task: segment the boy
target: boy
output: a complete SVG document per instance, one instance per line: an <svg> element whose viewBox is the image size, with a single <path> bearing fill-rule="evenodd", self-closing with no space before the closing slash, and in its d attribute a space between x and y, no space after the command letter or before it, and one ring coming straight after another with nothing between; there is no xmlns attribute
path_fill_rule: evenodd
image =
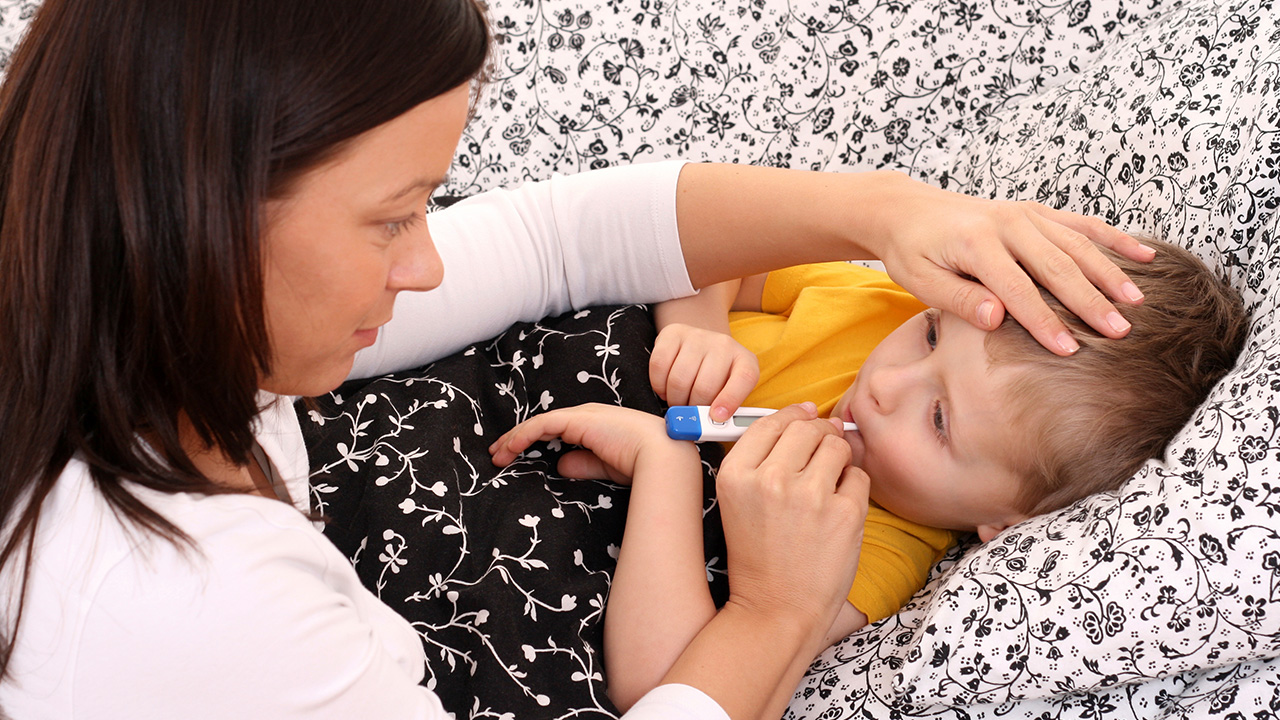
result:
<svg viewBox="0 0 1280 720"><path fill-rule="evenodd" d="M877 272L845 264L803 266L705 289L699 296L662 304L654 312L660 331L650 368L655 389L670 403L731 405L734 386L758 382L745 404L775 407L806 398L835 420L857 422L858 430L844 434L853 464L869 474L872 502L855 586L828 636L828 643L897 610L923 583L929 568L954 539L953 531L975 532L984 543L1017 521L1066 506L1094 492L1115 489L1148 459L1159 455L1216 383L1236 362L1248 327L1239 296L1189 252L1175 246L1154 242L1160 252L1149 265L1112 257L1147 296L1145 304L1120 308L1134 329L1122 340L1104 340L1043 293L1076 335L1082 350L1066 359L1045 351L1011 317L989 334L948 313L924 308ZM505 464L532 442L557 436L589 450L564 456L559 470L567 476L635 480L623 544L606 617L606 665L610 673L610 697L623 709L658 683L683 648L716 611L706 586L701 546L701 472L697 455L666 437L662 419L624 408L585 406L553 411L519 425L494 443L494 463Z"/></svg>

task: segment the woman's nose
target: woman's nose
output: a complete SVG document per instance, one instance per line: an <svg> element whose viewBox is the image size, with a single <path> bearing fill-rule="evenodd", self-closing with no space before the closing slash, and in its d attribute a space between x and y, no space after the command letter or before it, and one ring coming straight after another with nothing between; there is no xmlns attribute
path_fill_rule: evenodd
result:
<svg viewBox="0 0 1280 720"><path fill-rule="evenodd" d="M410 238L405 238L397 254L393 259L387 282L388 289L396 291L426 291L438 287L442 281L444 270L442 259L425 225Z"/></svg>

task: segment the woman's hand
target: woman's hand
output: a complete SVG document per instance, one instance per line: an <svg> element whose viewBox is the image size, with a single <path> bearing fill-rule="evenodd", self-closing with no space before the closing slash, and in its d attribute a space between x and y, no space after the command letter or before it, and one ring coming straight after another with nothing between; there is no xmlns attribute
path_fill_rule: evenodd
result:
<svg viewBox="0 0 1280 720"><path fill-rule="evenodd" d="M869 479L861 469L851 466L851 451L841 429L828 419L818 419L812 403L789 407L753 423L724 459L717 477L717 490L728 548L728 566L731 585L730 601L762 611L798 610L815 618L814 628L822 634L832 623L851 585L856 571L868 501Z"/></svg>
<svg viewBox="0 0 1280 720"><path fill-rule="evenodd" d="M953 311L984 330L997 326L1007 310L1039 341L1056 354L1070 354L1079 346L1034 288L1033 277L1087 323L1108 337L1122 337L1129 329L1106 296L1121 302L1140 302L1141 296L1121 270L1100 254L1094 242L1140 262L1150 260L1155 252L1099 220L1029 202L990 201L941 190L892 171L847 173L813 172L737 165L689 164L682 170L677 188L677 222L690 279L695 287L802 263L879 258L893 278L928 305Z"/></svg>
<svg viewBox="0 0 1280 720"><path fill-rule="evenodd" d="M689 645L662 681L698 686L719 703L731 717L779 717L812 658L825 647L825 635L843 604L856 572L868 502L868 478L860 469L850 466L851 452L839 429L829 420L817 418L813 404L791 406L753 423L723 461L716 482L728 552L730 599Z"/></svg>
<svg viewBox="0 0 1280 720"><path fill-rule="evenodd" d="M566 453L559 461L558 472L565 477L583 479L606 479L619 484L630 484L642 455L662 453L667 462L681 462L683 457L698 467L701 461L692 443L673 441L666 435L664 419L638 410L594 403L553 410L533 417L510 429L489 447L495 465L506 466L533 443L559 438L570 444L582 446L585 450Z"/></svg>
<svg viewBox="0 0 1280 720"><path fill-rule="evenodd" d="M754 388L759 378L759 366L756 356L728 334L678 323L665 326L656 338L649 365L650 380L654 391L670 405L712 405L714 419L724 421L738 408Z"/></svg>
<svg viewBox="0 0 1280 720"><path fill-rule="evenodd" d="M1007 310L1043 345L1057 354L1073 354L1079 346L1055 314L1043 303L1032 277L1092 327L1108 337L1122 337L1130 328L1099 289L1117 301L1137 303L1143 296L1123 272L1097 250L1099 244L1137 261L1150 261L1155 251L1098 219L1057 210L1032 202L993 201L947 192L901 176L887 184L899 188L887 202L881 243L874 250L894 279L928 305L949 309L983 330L998 326Z"/></svg>

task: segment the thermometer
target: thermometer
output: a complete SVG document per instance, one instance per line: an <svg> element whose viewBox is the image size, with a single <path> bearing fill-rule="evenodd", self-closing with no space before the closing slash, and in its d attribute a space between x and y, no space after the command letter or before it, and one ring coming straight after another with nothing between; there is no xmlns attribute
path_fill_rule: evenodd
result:
<svg viewBox="0 0 1280 720"><path fill-rule="evenodd" d="M668 435L673 439L697 442L712 441L734 441L740 438L750 424L760 418L778 412L774 409L753 407L740 407L728 420L721 422L710 419L710 406L672 406L667 411L665 416ZM858 429L855 423L846 422L842 424L847 432Z"/></svg>

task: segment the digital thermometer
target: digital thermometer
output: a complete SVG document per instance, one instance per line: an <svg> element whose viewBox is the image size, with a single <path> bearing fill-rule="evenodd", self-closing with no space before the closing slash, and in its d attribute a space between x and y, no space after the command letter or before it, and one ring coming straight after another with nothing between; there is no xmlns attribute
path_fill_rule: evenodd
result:
<svg viewBox="0 0 1280 720"><path fill-rule="evenodd" d="M665 417L668 435L673 439L697 442L713 441L730 442L739 439L751 423L760 418L775 413L776 409L752 407L740 407L727 421L721 422L710 419L710 406L672 406L667 411ZM843 422L845 431L857 430L856 423Z"/></svg>

